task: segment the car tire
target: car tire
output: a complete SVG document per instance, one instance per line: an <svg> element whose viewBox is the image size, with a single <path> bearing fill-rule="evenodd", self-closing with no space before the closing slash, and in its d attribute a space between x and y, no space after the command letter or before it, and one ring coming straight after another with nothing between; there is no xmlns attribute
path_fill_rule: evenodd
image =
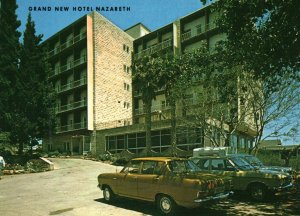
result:
<svg viewBox="0 0 300 216"><path fill-rule="evenodd" d="M261 184L254 184L250 186L250 190L249 191L250 195L253 200L258 201L260 202L265 200L267 196L267 190L265 185Z"/></svg>
<svg viewBox="0 0 300 216"><path fill-rule="evenodd" d="M167 216L175 215L175 214L177 207L176 203L174 202L172 198L166 195L159 195L157 201L157 206L159 210L162 215L169 215Z"/></svg>
<svg viewBox="0 0 300 216"><path fill-rule="evenodd" d="M109 186L105 186L103 189L103 197L105 201L105 202L109 203L114 201L115 197L115 195Z"/></svg>

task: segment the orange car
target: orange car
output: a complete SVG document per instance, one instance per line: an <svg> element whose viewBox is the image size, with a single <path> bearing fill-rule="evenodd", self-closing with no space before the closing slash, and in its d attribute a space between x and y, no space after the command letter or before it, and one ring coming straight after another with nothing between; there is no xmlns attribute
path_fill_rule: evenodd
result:
<svg viewBox="0 0 300 216"><path fill-rule="evenodd" d="M201 203L226 198L233 192L230 191L232 187L231 178L225 177L221 177L216 175L203 172L190 160L177 158L161 157L150 157L148 158L139 158L133 159L122 169L120 173L106 173L98 175L98 187L103 191L103 195L106 202L111 202L117 196L127 197L142 200L156 202L159 210L165 215L173 215L177 206L181 206L189 208L198 207Z"/></svg>

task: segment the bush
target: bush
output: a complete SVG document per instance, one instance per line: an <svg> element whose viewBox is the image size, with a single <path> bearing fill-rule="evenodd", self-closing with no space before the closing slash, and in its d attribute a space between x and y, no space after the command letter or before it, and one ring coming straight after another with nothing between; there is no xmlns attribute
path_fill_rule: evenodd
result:
<svg viewBox="0 0 300 216"><path fill-rule="evenodd" d="M112 161L113 156L110 154L102 154L98 156L98 159L102 161Z"/></svg>
<svg viewBox="0 0 300 216"><path fill-rule="evenodd" d="M283 166L284 164L284 160L282 160L280 154L275 152L267 151L259 151L256 156L262 161L264 165L271 166Z"/></svg>
<svg viewBox="0 0 300 216"><path fill-rule="evenodd" d="M48 155L48 157L56 157L61 156L60 152L57 150L53 152L49 152Z"/></svg>
<svg viewBox="0 0 300 216"><path fill-rule="evenodd" d="M127 164L130 160L129 158L120 158L116 159L113 163L115 165L119 166L123 166Z"/></svg>
<svg viewBox="0 0 300 216"><path fill-rule="evenodd" d="M278 152L274 152L266 150L260 150L257 154L256 156L262 161L264 165L271 166L283 166L285 165L285 161L281 158L281 154ZM300 170L300 155L296 156L298 157L291 157L290 161L289 166L296 170Z"/></svg>
<svg viewBox="0 0 300 216"><path fill-rule="evenodd" d="M40 172L47 171L49 170L48 166L43 160L39 159L33 159L35 160L31 160L27 162L26 166L26 170L29 172Z"/></svg>

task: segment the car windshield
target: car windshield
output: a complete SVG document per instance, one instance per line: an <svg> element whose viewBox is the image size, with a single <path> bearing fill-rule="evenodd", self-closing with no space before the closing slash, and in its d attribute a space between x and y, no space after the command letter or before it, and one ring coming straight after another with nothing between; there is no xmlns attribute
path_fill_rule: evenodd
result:
<svg viewBox="0 0 300 216"><path fill-rule="evenodd" d="M194 172L201 171L201 170L193 161L189 160L174 160L170 162L169 161L169 166L172 172L177 173L181 173Z"/></svg>
<svg viewBox="0 0 300 216"><path fill-rule="evenodd" d="M241 170L253 170L254 168L253 166L243 159L239 157L230 157L230 160Z"/></svg>
<svg viewBox="0 0 300 216"><path fill-rule="evenodd" d="M261 167L263 166L263 163L256 157L251 155L250 155L243 156L243 158L252 165L258 167L256 166Z"/></svg>

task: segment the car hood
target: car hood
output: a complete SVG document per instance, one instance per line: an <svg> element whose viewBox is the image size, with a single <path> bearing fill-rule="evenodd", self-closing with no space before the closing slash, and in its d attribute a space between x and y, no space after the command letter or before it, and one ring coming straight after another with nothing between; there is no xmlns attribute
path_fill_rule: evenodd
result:
<svg viewBox="0 0 300 216"><path fill-rule="evenodd" d="M268 170L280 172L290 173L292 170L292 168L291 167L287 167L273 166L264 166L259 168L263 170Z"/></svg>
<svg viewBox="0 0 300 216"><path fill-rule="evenodd" d="M256 172L267 176L274 177L276 176L280 178L284 178L288 176L289 176L289 174L274 170L264 169L259 169L257 170L256 171Z"/></svg>

